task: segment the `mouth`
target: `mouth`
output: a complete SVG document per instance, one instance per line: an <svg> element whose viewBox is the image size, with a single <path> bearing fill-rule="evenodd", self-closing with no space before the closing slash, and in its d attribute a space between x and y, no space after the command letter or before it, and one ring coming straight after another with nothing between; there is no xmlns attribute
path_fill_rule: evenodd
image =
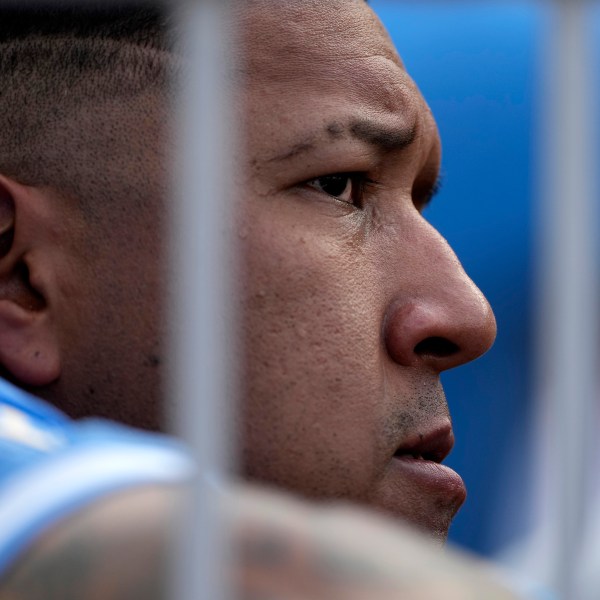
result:
<svg viewBox="0 0 600 600"><path fill-rule="evenodd" d="M413 459L419 461L425 461L440 464L450 452L454 444L454 438L451 427L447 425L426 434L419 433L405 442L398 448L394 454L394 458L405 459Z"/></svg>
<svg viewBox="0 0 600 600"><path fill-rule="evenodd" d="M454 437L449 423L424 433L415 434L401 444L394 454L391 463L392 470L405 489L413 489L420 497L435 500L436 506L446 506L451 513L450 519L456 513L466 498L466 488L462 479L455 471L441 463L450 452L454 444Z"/></svg>

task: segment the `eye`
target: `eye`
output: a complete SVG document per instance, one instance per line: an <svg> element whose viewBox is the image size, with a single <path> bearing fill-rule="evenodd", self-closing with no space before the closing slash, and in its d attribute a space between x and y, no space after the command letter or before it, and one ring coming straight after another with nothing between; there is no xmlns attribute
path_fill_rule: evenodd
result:
<svg viewBox="0 0 600 600"><path fill-rule="evenodd" d="M307 181L305 185L318 191L326 194L340 201L353 205L360 206L362 201L362 193L365 181L363 175L356 173L339 173L320 177Z"/></svg>

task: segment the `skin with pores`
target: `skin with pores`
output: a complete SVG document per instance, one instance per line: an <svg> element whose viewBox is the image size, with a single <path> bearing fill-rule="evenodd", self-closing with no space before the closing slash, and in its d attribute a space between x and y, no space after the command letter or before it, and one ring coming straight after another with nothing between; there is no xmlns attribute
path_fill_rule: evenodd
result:
<svg viewBox="0 0 600 600"><path fill-rule="evenodd" d="M462 486L438 488L415 481L392 457L398 448L428 434L447 431L451 422L438 375L487 351L495 336L495 321L487 302L462 269L450 247L420 214L435 187L440 163L440 141L432 114L405 70L385 31L368 7L358 2L288 4L277 11L268 11L264 2L243 14L246 83L241 110L246 129L246 175L239 198L245 276L241 298L245 340L242 413L243 467L245 475L317 498L349 498L406 518L439 537L445 537L451 519L465 498Z"/></svg>
<svg viewBox="0 0 600 600"><path fill-rule="evenodd" d="M496 332L491 308L463 270L449 246L420 214L436 187L441 151L434 119L377 18L362 0L276 2L256 0L238 10L241 52L236 105L242 129L234 179L237 186L234 227L239 235L240 283L234 305L241 326L242 348L231 353L231 374L239 377L241 394L238 418L241 476L318 500L348 499L408 520L438 538L445 538L451 519L465 498L461 480L437 464L452 445L450 418L438 374L477 357L490 347ZM15 236L0 257L0 360L4 375L75 416L101 415L152 429L162 425L164 346L164 299L167 277L165 238L169 172L169 95L150 84L121 99L117 80L111 93L92 106L90 98L62 111L60 128L47 119L41 125L52 127L41 146L55 176L65 166L65 183L22 178L4 166L0 147L0 211L3 233L12 229ZM153 82L161 81L160 65L169 63L168 53L129 48L137 63L151 65ZM94 211L81 210L80 199L94 198ZM137 67L122 74L126 81L144 71ZM107 79L121 73L117 64ZM106 56L118 56L111 44ZM65 103L72 96L56 94Z"/></svg>

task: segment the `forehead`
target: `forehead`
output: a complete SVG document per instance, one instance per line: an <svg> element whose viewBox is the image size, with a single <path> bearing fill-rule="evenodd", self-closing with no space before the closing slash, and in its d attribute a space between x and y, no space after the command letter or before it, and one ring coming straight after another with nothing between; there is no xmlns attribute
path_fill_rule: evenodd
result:
<svg viewBox="0 0 600 600"><path fill-rule="evenodd" d="M270 62L274 55L266 48L283 50L286 59L324 59L329 52L337 57L364 57L381 54L395 61L401 62L385 29L372 11L363 0L330 0L326 2L310 0L279 1L269 0L248 0L238 14L243 41L247 44L246 51L251 50L256 65L261 60ZM286 70L282 63L281 70Z"/></svg>
<svg viewBox="0 0 600 600"><path fill-rule="evenodd" d="M358 120L375 124L391 130L426 132L437 139L437 132L431 113L405 68L388 35L379 20L363 0L296 0L292 1L252 0L240 13L240 28L243 52L240 61L250 99L250 121L253 126L260 123L261 134L266 140L270 135L305 130L309 121L314 126L321 120L321 130L331 130L331 125L349 128Z"/></svg>

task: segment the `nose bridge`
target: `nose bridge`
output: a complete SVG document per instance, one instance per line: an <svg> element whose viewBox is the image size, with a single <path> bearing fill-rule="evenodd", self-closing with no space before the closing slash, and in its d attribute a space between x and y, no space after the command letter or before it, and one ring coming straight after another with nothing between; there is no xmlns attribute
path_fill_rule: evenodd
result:
<svg viewBox="0 0 600 600"><path fill-rule="evenodd" d="M495 338L496 326L492 310L482 293L468 276L454 253L444 238L427 222L419 220L413 241L411 264L406 265L414 276L409 289L402 285L391 299L386 316L384 329L386 346L391 357L395 362L407 366L425 364L438 371L448 369L478 357L490 348ZM404 281L411 281L403 277Z"/></svg>
<svg viewBox="0 0 600 600"><path fill-rule="evenodd" d="M423 264L427 266L423 273L424 280L422 284L427 291L434 303L438 302L448 310L462 311L468 308L467 305L473 303L483 303L487 306L487 301L479 289L467 274L455 253L448 243L435 228L428 223L424 221L425 232L418 246Z"/></svg>

